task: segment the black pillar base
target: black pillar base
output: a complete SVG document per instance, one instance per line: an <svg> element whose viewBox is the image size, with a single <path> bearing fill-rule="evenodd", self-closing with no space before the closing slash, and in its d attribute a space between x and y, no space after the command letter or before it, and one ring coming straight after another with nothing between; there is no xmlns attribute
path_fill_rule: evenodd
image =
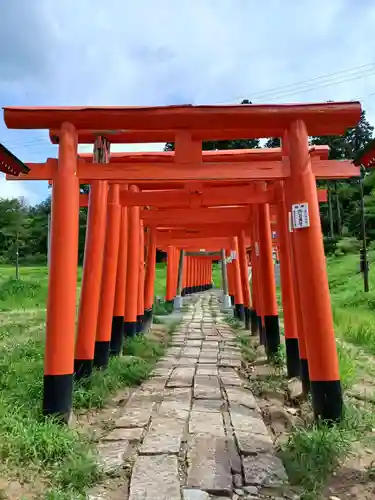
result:
<svg viewBox="0 0 375 500"><path fill-rule="evenodd" d="M233 307L235 304L235 302L234 295L230 295L231 303Z"/></svg>
<svg viewBox="0 0 375 500"><path fill-rule="evenodd" d="M299 355L299 346L297 338L285 338L286 357L286 361L287 371L288 378L299 377L301 372L301 365Z"/></svg>
<svg viewBox="0 0 375 500"><path fill-rule="evenodd" d="M273 358L277 355L279 350L280 342L279 322L278 315L265 315L264 319L265 327L265 341L266 353L268 358Z"/></svg>
<svg viewBox="0 0 375 500"><path fill-rule="evenodd" d="M43 411L44 416L52 416L62 423L69 424L72 408L73 384L73 374L66 374L62 375L44 375Z"/></svg>
<svg viewBox="0 0 375 500"><path fill-rule="evenodd" d="M250 312L250 308L249 308L245 306L244 309L244 313L245 329L250 330L251 326L251 319Z"/></svg>
<svg viewBox="0 0 375 500"><path fill-rule="evenodd" d="M343 400L340 380L336 381L311 381L312 404L315 417L316 420L332 423L341 420L343 413Z"/></svg>
<svg viewBox="0 0 375 500"><path fill-rule="evenodd" d="M108 365L109 361L109 357L110 341L96 341L95 343L94 362L94 367L98 369L106 369Z"/></svg>
<svg viewBox="0 0 375 500"><path fill-rule="evenodd" d="M88 378L92 375L93 369L93 360L91 359L75 359L74 362L74 376L75 380L79 380Z"/></svg>
<svg viewBox="0 0 375 500"><path fill-rule="evenodd" d="M121 354L122 350L124 334L123 326L124 324L124 320L123 316L114 316L112 320L111 340L110 343L110 356L118 356Z"/></svg>
<svg viewBox="0 0 375 500"><path fill-rule="evenodd" d="M186 288L183 288L181 291L181 295L182 297L186 295Z"/></svg>
<svg viewBox="0 0 375 500"><path fill-rule="evenodd" d="M131 338L135 336L137 332L136 331L137 324L135 320L135 322L126 322L125 320L124 325L124 335L125 339L127 338Z"/></svg>
<svg viewBox="0 0 375 500"><path fill-rule="evenodd" d="M152 308L150 309L145 309L144 313L144 317L143 321L144 325L144 331L147 332L151 327L153 314L153 310Z"/></svg>
<svg viewBox="0 0 375 500"><path fill-rule="evenodd" d="M310 391L310 381L308 365L308 360L306 359L300 359L300 372L303 391L303 395L307 396Z"/></svg>
<svg viewBox="0 0 375 500"><path fill-rule="evenodd" d="M143 333L144 324L143 323L144 317L143 313L142 315L137 315L136 328L136 333L138 334Z"/></svg>
<svg viewBox="0 0 375 500"><path fill-rule="evenodd" d="M250 309L250 315L251 331L251 335L255 336L256 334L257 336L258 328L258 318L256 310L252 309Z"/></svg>
<svg viewBox="0 0 375 500"><path fill-rule="evenodd" d="M243 304L235 304L236 317L241 321L244 322L245 317L244 306Z"/></svg>
<svg viewBox="0 0 375 500"><path fill-rule="evenodd" d="M166 300L165 303L169 305L172 305L173 307L173 299L171 300Z"/></svg>

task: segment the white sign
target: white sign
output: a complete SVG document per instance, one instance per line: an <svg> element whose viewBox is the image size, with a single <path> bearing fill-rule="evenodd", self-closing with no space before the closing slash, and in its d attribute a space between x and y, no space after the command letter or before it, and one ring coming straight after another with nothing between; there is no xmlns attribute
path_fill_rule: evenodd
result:
<svg viewBox="0 0 375 500"><path fill-rule="evenodd" d="M307 203L302 203L300 204L296 204L292 205L292 214L293 228L296 229L300 229L310 227L309 212Z"/></svg>
<svg viewBox="0 0 375 500"><path fill-rule="evenodd" d="M235 250L231 250L231 259L233 260L237 259L237 252Z"/></svg>
<svg viewBox="0 0 375 500"><path fill-rule="evenodd" d="M260 254L259 246L259 243L257 242L255 242L255 253L258 258Z"/></svg>

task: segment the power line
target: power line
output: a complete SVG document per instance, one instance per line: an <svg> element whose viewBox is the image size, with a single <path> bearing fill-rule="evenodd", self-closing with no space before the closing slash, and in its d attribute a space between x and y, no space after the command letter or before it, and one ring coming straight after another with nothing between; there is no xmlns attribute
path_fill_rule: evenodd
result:
<svg viewBox="0 0 375 500"><path fill-rule="evenodd" d="M314 82L316 86L328 83L327 80L331 79L330 84L335 84L335 81L338 81L344 77L350 78L358 75L368 76L368 72L372 73L375 69L375 63L370 63L365 65L349 68L332 73L326 74L306 80L290 84L272 88L262 91L250 93L245 98L265 98L269 94L274 95L275 93L280 94L290 90L295 90L300 86L307 86ZM221 104L229 102L238 101L243 98L243 95L238 97L215 102L215 104ZM350 73L346 75L345 73Z"/></svg>

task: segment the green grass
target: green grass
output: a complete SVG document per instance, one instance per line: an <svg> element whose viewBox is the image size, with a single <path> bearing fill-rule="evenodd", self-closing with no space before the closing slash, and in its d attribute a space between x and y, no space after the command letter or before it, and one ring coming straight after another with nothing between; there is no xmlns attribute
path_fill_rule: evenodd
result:
<svg viewBox="0 0 375 500"><path fill-rule="evenodd" d="M21 281L14 280L14 269L7 266L0 268L0 473L3 478L15 479L31 486L23 498L30 500L34 498L49 500L68 500L86 498L85 493L90 486L101 480L103 476L96 463L94 446L89 433L62 426L55 421L43 419L41 408L43 385L44 327L48 278L47 269L43 267L21 268ZM149 335L128 341L123 348L125 356L110 360L107 371L95 372L89 382L75 384L74 397L74 409L81 411L104 408L108 398L122 388L138 384L147 378L157 358L163 354L168 336ZM165 280L165 266L158 265L155 292L162 294ZM80 271L76 287L80 286ZM6 494L0 489L0 498Z"/></svg>
<svg viewBox="0 0 375 500"><path fill-rule="evenodd" d="M374 361L371 355L375 353L375 269L370 268L370 293L363 292L363 278L359 271L359 255L346 255L339 257L331 257L327 259L327 265L337 345L342 386L347 391L345 413L343 421L337 425L330 426L310 424L298 427L291 433L289 440L283 447L281 454L292 482L302 487L302 500L319 500L326 483L352 449L354 443L361 444L365 447L374 447L373 429L375 425L375 412L371 403L364 405L350 397L350 391L354 384L366 381L371 384L374 376ZM374 260L375 252L371 251L369 257Z"/></svg>

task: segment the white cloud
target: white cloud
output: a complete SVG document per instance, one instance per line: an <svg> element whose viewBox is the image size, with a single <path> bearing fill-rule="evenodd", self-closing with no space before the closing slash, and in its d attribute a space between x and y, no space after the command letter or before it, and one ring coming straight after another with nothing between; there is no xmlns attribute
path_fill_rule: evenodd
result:
<svg viewBox="0 0 375 500"><path fill-rule="evenodd" d="M6 105L146 105L188 103L220 103L239 102L243 97L258 102L299 102L354 99L360 97L371 121L375 125L375 39L372 32L375 22L375 2L368 0L317 0L313 3L309 0L192 0L188 1L162 0L106 0L67 0L60 2L45 0L14 0L4 3L0 20L0 104ZM9 131L0 126L0 140L24 160L42 161L52 153L46 134L38 131ZM337 74L331 77L327 85L319 85L315 77L365 65L373 62L372 71L357 70L357 79L349 79ZM111 151L161 151L162 145L114 145ZM31 183L26 189L36 193L39 188ZM307 85L297 87L295 83L309 80ZM288 89L279 89L286 85L293 85ZM91 147L84 147L80 150L90 151Z"/></svg>
<svg viewBox="0 0 375 500"><path fill-rule="evenodd" d="M33 205L41 201L41 197L37 193L33 192L32 186L32 182L22 181L6 181L4 174L0 173L0 198L6 198L10 199L17 198L24 198L25 202L30 205Z"/></svg>

